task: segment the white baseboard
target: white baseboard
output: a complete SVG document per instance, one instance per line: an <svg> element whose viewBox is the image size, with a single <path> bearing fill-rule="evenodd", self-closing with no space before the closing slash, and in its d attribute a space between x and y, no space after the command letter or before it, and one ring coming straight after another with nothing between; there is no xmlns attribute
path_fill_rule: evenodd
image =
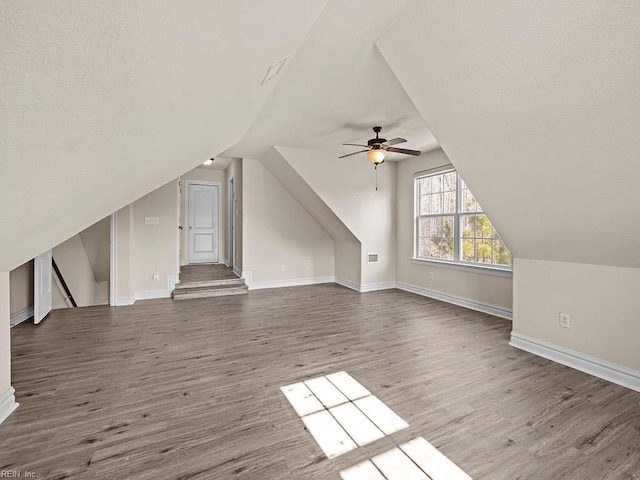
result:
<svg viewBox="0 0 640 480"><path fill-rule="evenodd" d="M34 316L34 307L35 306L31 305L11 315L10 320L10 324L12 327Z"/></svg>
<svg viewBox="0 0 640 480"><path fill-rule="evenodd" d="M435 299L467 308L496 316L507 319L512 320L513 316L512 310L501 306L485 303L432 290L406 283L398 282L395 288L409 292Z"/></svg>
<svg viewBox="0 0 640 480"><path fill-rule="evenodd" d="M180 283L179 276L180 275L168 275L167 278L167 288L168 292L173 292L175 288L176 284Z"/></svg>
<svg viewBox="0 0 640 480"><path fill-rule="evenodd" d="M236 266L233 267L233 271L239 278L243 278L243 274L241 270Z"/></svg>
<svg viewBox="0 0 640 480"><path fill-rule="evenodd" d="M147 300L152 299L171 298L171 292L164 290L159 290L157 291L152 291L134 292L134 300Z"/></svg>
<svg viewBox="0 0 640 480"><path fill-rule="evenodd" d="M369 292L383 290L392 289L396 288L396 282L381 282L377 283L366 284L360 285L359 292Z"/></svg>
<svg viewBox="0 0 640 480"><path fill-rule="evenodd" d="M360 285L357 284L345 279L339 277L335 277L334 282L340 285L345 287L359 292L360 290Z"/></svg>
<svg viewBox="0 0 640 480"><path fill-rule="evenodd" d="M20 405L15 401L15 391L13 387L9 387L0 397L0 424Z"/></svg>
<svg viewBox="0 0 640 480"><path fill-rule="evenodd" d="M129 297L117 297L116 300L116 306L129 306L134 304L136 299L132 296Z"/></svg>
<svg viewBox="0 0 640 480"><path fill-rule="evenodd" d="M512 332L509 344L514 347L545 358L628 388L640 392L640 371L636 370L582 353L524 335Z"/></svg>
<svg viewBox="0 0 640 480"><path fill-rule="evenodd" d="M366 284L362 284L360 285L339 277L335 277L333 282L345 287L362 293L367 292L383 290L396 288L396 282L385 282Z"/></svg>
<svg viewBox="0 0 640 480"><path fill-rule="evenodd" d="M334 283L334 276L328 277L316 277L292 279L265 282L247 283L250 290L254 290L270 288L277 288L310 285L325 283Z"/></svg>

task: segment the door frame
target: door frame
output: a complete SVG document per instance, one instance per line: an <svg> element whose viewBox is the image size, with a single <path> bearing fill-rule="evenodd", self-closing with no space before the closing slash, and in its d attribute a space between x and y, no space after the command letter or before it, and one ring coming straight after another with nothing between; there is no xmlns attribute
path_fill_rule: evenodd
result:
<svg viewBox="0 0 640 480"><path fill-rule="evenodd" d="M227 240L228 244L227 251L227 266L233 268L235 264L235 218L234 214L235 206L235 183L233 177L229 179L228 186L228 201L227 216L228 220L227 224L228 231Z"/></svg>
<svg viewBox="0 0 640 480"><path fill-rule="evenodd" d="M118 271L117 267L118 257L117 234L117 225L118 217L117 212L112 213L110 217L110 266L109 289L109 306L117 306L117 279Z"/></svg>
<svg viewBox="0 0 640 480"><path fill-rule="evenodd" d="M186 227L184 230L185 257L187 264L191 264L189 246L189 227L188 229L189 219L190 197L189 192L191 185L217 186L217 223L216 228L217 234L215 235L218 247L218 261L213 263L219 263L222 257L221 252L222 239L221 234L222 202L221 203L222 182L218 182L199 180L185 180L185 203L184 219L183 223Z"/></svg>

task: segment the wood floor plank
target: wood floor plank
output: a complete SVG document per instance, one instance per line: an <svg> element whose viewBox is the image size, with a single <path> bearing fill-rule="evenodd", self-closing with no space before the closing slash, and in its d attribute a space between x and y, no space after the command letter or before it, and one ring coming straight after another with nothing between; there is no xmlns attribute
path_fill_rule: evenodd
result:
<svg viewBox="0 0 640 480"><path fill-rule="evenodd" d="M340 472L421 436L476 480L582 480L586 479L637 480L640 469L640 394L508 346L511 322L398 290L360 293L332 284L252 291L248 295L176 302L169 299L141 301L130 307L92 307L54 311L38 326L25 322L11 329L12 381L20 407L0 426L0 468L35 472L40 479L73 480L188 480L340 480ZM336 372L346 372L403 418L410 427L328 460L279 388Z"/></svg>

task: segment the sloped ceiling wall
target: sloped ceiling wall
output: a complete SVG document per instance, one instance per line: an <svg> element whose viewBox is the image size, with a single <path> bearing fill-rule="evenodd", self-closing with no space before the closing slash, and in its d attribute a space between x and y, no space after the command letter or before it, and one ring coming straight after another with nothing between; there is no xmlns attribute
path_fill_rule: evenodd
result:
<svg viewBox="0 0 640 480"><path fill-rule="evenodd" d="M632 0L507 1L471 2L464 0L416 2L376 43L444 150L487 211L516 257L636 267L640 267L640 215L636 214L640 200L640 54L640 3Z"/></svg>
<svg viewBox="0 0 640 480"><path fill-rule="evenodd" d="M278 79L259 85L269 65L287 56L293 56L324 8L327 0L217 1L121 1L95 2L55 1L16 2L0 1L0 40L2 56L0 67L0 239L0 271L10 270L234 144L244 136Z"/></svg>

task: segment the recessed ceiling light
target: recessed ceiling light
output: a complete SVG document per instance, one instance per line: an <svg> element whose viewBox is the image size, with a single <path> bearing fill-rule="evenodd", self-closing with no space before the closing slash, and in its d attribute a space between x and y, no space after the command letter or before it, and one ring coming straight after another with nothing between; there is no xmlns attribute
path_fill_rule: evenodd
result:
<svg viewBox="0 0 640 480"><path fill-rule="evenodd" d="M281 60L271 65L268 69L261 83L262 84L270 80L278 74L281 70L284 64L288 57L286 57Z"/></svg>
<svg viewBox="0 0 640 480"><path fill-rule="evenodd" d="M204 161L203 164L203 165L208 166L212 164L214 160L214 158L210 158L210 159Z"/></svg>

